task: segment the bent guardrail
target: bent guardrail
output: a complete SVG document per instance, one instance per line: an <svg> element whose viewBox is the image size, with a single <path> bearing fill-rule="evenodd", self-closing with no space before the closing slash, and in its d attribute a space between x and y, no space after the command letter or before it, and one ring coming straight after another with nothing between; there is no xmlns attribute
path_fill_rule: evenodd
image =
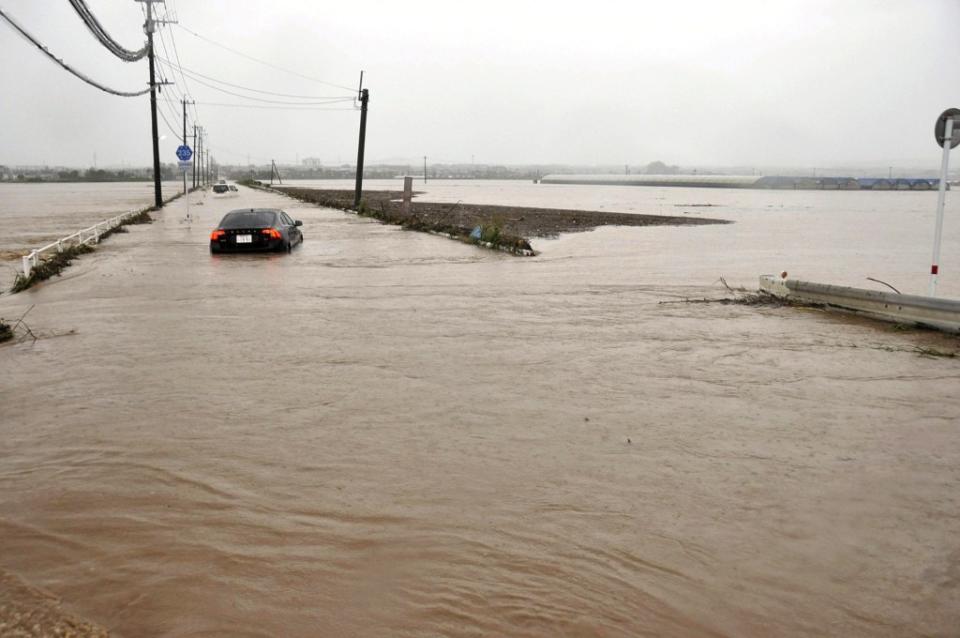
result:
<svg viewBox="0 0 960 638"><path fill-rule="evenodd" d="M760 290L777 297L844 310L891 322L926 326L953 333L960 333L960 301L955 300L848 287L789 279L782 276L762 275L759 282Z"/></svg>

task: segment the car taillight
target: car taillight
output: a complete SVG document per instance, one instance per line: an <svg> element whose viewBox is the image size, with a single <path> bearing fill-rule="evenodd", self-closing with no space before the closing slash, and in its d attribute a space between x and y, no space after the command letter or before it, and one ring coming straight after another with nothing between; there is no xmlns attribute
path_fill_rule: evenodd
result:
<svg viewBox="0 0 960 638"><path fill-rule="evenodd" d="M210 238L211 241L216 241L225 235L225 231L220 229L216 229L211 233Z"/></svg>
<svg viewBox="0 0 960 638"><path fill-rule="evenodd" d="M261 231L265 236L266 234L269 238L276 239L281 239L282 235L277 229L273 228L268 228Z"/></svg>

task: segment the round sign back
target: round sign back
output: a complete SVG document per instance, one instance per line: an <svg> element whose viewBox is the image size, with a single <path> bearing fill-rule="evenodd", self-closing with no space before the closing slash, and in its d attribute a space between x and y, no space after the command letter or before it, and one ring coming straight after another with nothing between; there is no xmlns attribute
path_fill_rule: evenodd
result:
<svg viewBox="0 0 960 638"><path fill-rule="evenodd" d="M942 147L945 146L945 141L946 123L948 118L953 118L953 123L952 138L950 141L950 148L954 148L960 145L960 109L954 108L950 108L945 111L938 117L935 127L935 135L938 146Z"/></svg>

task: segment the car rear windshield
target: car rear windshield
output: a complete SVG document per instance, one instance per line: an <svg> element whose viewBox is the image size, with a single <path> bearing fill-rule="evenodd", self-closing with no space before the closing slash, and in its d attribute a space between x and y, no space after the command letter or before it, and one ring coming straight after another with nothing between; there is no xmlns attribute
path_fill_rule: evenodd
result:
<svg viewBox="0 0 960 638"><path fill-rule="evenodd" d="M224 229L255 228L266 228L274 225L275 213L270 211L239 211L228 213L221 222L220 227Z"/></svg>

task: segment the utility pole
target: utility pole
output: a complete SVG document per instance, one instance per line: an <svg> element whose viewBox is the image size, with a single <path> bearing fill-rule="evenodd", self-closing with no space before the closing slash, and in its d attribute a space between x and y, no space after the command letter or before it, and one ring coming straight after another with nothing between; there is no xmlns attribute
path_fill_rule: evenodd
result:
<svg viewBox="0 0 960 638"><path fill-rule="evenodd" d="M192 187L195 188L197 187L197 163L199 156L197 155L194 160L192 168ZM195 153L198 151L197 144L197 126L195 123L193 126L193 146Z"/></svg>
<svg viewBox="0 0 960 638"><path fill-rule="evenodd" d="M186 110L188 102L185 96L182 100L183 124L183 131L182 144L187 147L187 110ZM186 170L183 170L183 193L185 197L187 193L187 181Z"/></svg>
<svg viewBox="0 0 960 638"><path fill-rule="evenodd" d="M366 125L369 97L369 90L360 88L361 113L359 139L355 193L355 199L354 204L355 208L359 208L361 200L363 176ZM362 86L362 72L361 74L361 88Z"/></svg>
<svg viewBox="0 0 960 638"><path fill-rule="evenodd" d="M157 111L156 95L157 91L157 84L155 78L155 69L153 36L155 25L152 14L152 4L157 1L162 2L164 0L135 0L146 4L146 21L144 25L144 30L147 36L148 42L149 74L152 133L155 206L158 208L162 207L161 177L160 168Z"/></svg>
<svg viewBox="0 0 960 638"><path fill-rule="evenodd" d="M427 183L427 156L423 156L424 162L424 183Z"/></svg>
<svg viewBox="0 0 960 638"><path fill-rule="evenodd" d="M197 151L196 176L197 186L202 186L203 184L202 166L203 156L203 127L198 125L197 130L198 135L197 138Z"/></svg>

